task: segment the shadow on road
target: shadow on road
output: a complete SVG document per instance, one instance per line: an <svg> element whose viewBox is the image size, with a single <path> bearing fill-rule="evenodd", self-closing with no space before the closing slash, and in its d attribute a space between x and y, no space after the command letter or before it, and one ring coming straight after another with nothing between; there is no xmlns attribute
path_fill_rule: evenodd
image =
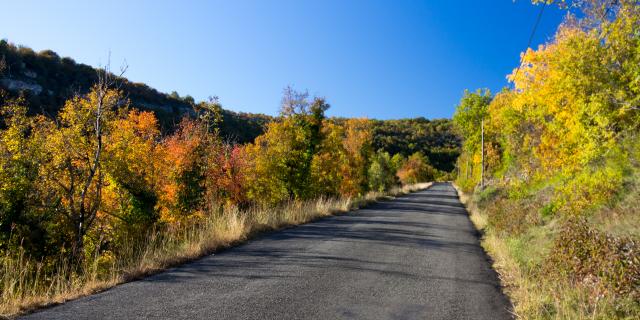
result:
<svg viewBox="0 0 640 320"><path fill-rule="evenodd" d="M253 279L269 279L299 277L300 272L288 272L287 266L293 265L306 269L316 269L316 273L324 269L339 269L357 272L365 271L377 273L381 275L395 275L410 279L414 278L442 280L499 287L497 279L487 280L480 280L422 275L406 272L396 271L403 265L401 261L385 262L378 259L370 260L331 255L324 251L287 246L282 250L284 243L318 243L329 242L336 246L360 243L389 247L418 250L425 249L456 253L462 252L485 255L477 241L456 241L460 234L467 235L466 239L476 239L477 234L474 228L447 225L422 221L407 221L401 216L406 214L421 215L453 215L466 217L467 213L455 192L427 191L407 195L388 202L377 203L349 214L324 218L312 223L264 235L253 241L213 256L194 262L171 271L148 278L142 281L159 282L183 282L190 278L200 279L203 274L214 277Z"/></svg>

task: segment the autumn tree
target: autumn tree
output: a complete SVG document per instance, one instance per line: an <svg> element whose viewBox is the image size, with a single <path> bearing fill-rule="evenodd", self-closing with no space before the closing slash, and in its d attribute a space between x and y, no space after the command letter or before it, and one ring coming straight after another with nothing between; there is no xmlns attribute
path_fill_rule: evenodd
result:
<svg viewBox="0 0 640 320"><path fill-rule="evenodd" d="M396 177L396 168L389 153L383 151L379 151L372 155L371 163L368 169L368 181L370 190L381 192L385 191L397 184Z"/></svg>
<svg viewBox="0 0 640 320"><path fill-rule="evenodd" d="M208 196L213 202L213 204L220 206L224 205L229 206L231 205L240 206L246 205L248 201L247 196L247 185L252 181L248 181L246 174L248 170L251 170L244 148L238 145L234 145L226 143L221 146L220 152L217 153L217 157L211 159L213 162L207 175L209 183L208 190Z"/></svg>
<svg viewBox="0 0 640 320"><path fill-rule="evenodd" d="M177 131L163 141L163 148L164 156L163 171L165 175L164 182L161 186L160 202L161 206L161 214L163 221L171 223L185 222L193 218L201 217L205 214L207 173L209 161L214 148L219 148L219 143L209 132L209 126L199 121L185 118L180 124Z"/></svg>
<svg viewBox="0 0 640 320"><path fill-rule="evenodd" d="M51 219L45 219L53 213L39 208L39 194L35 191L39 169L38 154L41 149L40 141L35 141L32 137L31 133L39 124L45 120L43 116L31 117L27 116L27 109L22 99L7 99L0 109L2 121L0 135L0 251L9 250L15 251L18 247L22 247L28 254L38 258L42 258L55 253L57 248L61 244L52 227Z"/></svg>
<svg viewBox="0 0 640 320"><path fill-rule="evenodd" d="M401 182L405 185L413 184L422 182L433 181L436 176L435 170L429 163L427 158L420 152L417 152L408 157L408 158L398 170L397 174Z"/></svg>
<svg viewBox="0 0 640 320"><path fill-rule="evenodd" d="M314 98L313 102L308 102L306 94L296 92L286 87L283 98L280 121L271 123L267 127L265 134L257 138L254 144L247 147L248 155L252 162L255 171L250 173L252 181L257 182L250 187L249 194L251 198L258 202L276 203L289 199L305 199L312 196L311 169L314 156L318 151L322 138L321 132L325 112L330 106L321 98Z"/></svg>
<svg viewBox="0 0 640 320"><path fill-rule="evenodd" d="M341 165L343 180L340 191L342 195L351 196L356 196L364 194L368 188L367 173L372 150L371 143L373 134L370 120L362 118L358 119L350 119L346 121L344 125L345 135L343 141L343 146L345 150L345 160Z"/></svg>
<svg viewBox="0 0 640 320"><path fill-rule="evenodd" d="M103 201L102 212L104 213L102 230L108 230L114 238L140 237L145 235L159 218L156 208L159 196L157 188L162 182L159 163L161 162L162 153L159 145L160 135L158 121L152 112L142 112L134 109L129 111L126 115L118 118L108 124L110 133L105 139L104 157L105 185L103 192Z"/></svg>
<svg viewBox="0 0 640 320"><path fill-rule="evenodd" d="M85 237L91 228L101 208L105 174L103 168L103 157L105 136L109 135L112 129L107 124L119 117L120 108L126 107L127 102L117 90L112 89L115 83L114 76L106 70L102 70L100 80L86 96L78 96L68 101L61 111L55 125L42 125L37 128L36 136L45 141L43 148L45 155L41 162L41 171L44 178L43 188L54 190L50 203L58 203L73 236L72 243L72 256L77 260L83 260Z"/></svg>
<svg viewBox="0 0 640 320"><path fill-rule="evenodd" d="M311 177L313 193L317 195L322 195L339 196L341 186L343 182L342 167L346 159L346 151L343 144L344 136L344 127L325 119L322 129L322 141L317 152L313 158L311 168Z"/></svg>
<svg viewBox="0 0 640 320"><path fill-rule="evenodd" d="M485 118L485 154L489 173L499 178L514 178L529 183L556 176L566 180L562 198L580 194L597 202L584 188L600 188L605 199L623 175L625 165L609 166L611 162L623 163L621 157L628 152L622 140L634 135L640 123L638 74L640 69L639 46L640 7L636 1L594 1L566 2L581 7L584 16L578 17L570 14L558 30L553 40L536 48L527 49L522 55L520 64L508 78L515 87L500 92L486 107L474 108L474 100L484 107L491 98L465 94L453 119L465 139L464 152L459 160L460 176L472 179L477 176L478 150L478 118ZM588 177L600 176L606 176L609 183L591 181ZM475 170L466 170L472 163Z"/></svg>

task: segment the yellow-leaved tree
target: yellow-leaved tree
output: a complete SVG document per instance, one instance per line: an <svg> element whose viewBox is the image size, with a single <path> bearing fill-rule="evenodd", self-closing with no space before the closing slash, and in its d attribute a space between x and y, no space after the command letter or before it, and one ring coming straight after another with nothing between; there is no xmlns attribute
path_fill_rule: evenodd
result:
<svg viewBox="0 0 640 320"><path fill-rule="evenodd" d="M122 116L121 109L128 103L118 91L110 89L108 82L100 82L85 96L78 96L68 101L61 111L56 122L50 121L40 123L34 130L33 137L34 141L41 141L42 145L39 155L40 160L38 191L42 196L44 206L52 206L54 210L62 215L62 227L71 235L71 255L76 261L81 261L85 252L85 239L96 220L105 217L101 211L103 191L105 185L104 154L106 136L112 133L113 127L108 124Z"/></svg>

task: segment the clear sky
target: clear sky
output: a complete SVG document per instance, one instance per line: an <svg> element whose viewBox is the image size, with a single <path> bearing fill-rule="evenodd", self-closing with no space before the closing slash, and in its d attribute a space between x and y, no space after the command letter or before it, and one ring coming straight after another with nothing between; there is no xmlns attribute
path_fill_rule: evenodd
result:
<svg viewBox="0 0 640 320"><path fill-rule="evenodd" d="M332 106L329 115L352 117L359 116L382 119L414 117L438 118L451 116L464 88L486 87L495 92L508 84L505 77L518 64L520 52L524 51L540 7L532 5L529 0L426 0L422 1L288 0L155 1L149 0L69 1L1 0L0 37L37 50L52 49L62 56L69 56L79 62L97 66L105 63L110 51L112 67L118 67L125 59L129 67L126 76L133 81L145 83L161 91L192 95L198 101L212 95L218 95L225 108L240 111L277 114L283 87L290 85L299 90L308 89L310 94L326 97ZM546 8L533 43L535 47L552 36L565 13L552 6Z"/></svg>

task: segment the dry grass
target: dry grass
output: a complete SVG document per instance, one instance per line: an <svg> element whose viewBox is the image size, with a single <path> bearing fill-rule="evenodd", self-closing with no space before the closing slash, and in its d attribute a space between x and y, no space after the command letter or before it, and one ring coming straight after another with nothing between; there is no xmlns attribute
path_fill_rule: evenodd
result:
<svg viewBox="0 0 640 320"><path fill-rule="evenodd" d="M640 197L637 195L640 194L640 177L636 176L633 178L634 184L622 193L626 196L621 201L614 206L610 207L606 207L596 213L591 219L591 223L599 229L612 235L620 237L631 237L636 239L640 239L640 220L637 213L640 212Z"/></svg>
<svg viewBox="0 0 640 320"><path fill-rule="evenodd" d="M640 313L637 302L632 301L631 297L615 297L604 295L594 295L588 284L580 283L572 283L569 278L559 278L546 273L540 267L549 256L549 250L554 242L554 236L558 231L559 225L553 220L543 226L530 227L524 234L516 236L499 235L487 229L488 223L488 216L484 210L480 210L472 197L466 194L457 187L461 200L468 209L471 220L482 234L481 244L493 260L493 268L498 272L504 291L509 297L514 305L514 315L520 319L632 319Z"/></svg>
<svg viewBox="0 0 640 320"><path fill-rule="evenodd" d="M530 306L539 306L547 303L546 296L542 294L536 288L536 283L530 282L528 277L523 274L519 264L511 253L508 243L505 239L502 239L493 234L487 234L486 230L488 223L488 219L487 215L481 212L472 197L461 190L458 186L454 184L461 200L469 212L470 219L474 225L483 235L481 241L481 245L493 260L492 266L499 276L503 290L514 304L514 315L518 318L546 318L541 315L530 317L525 315L532 315L531 309L537 309Z"/></svg>
<svg viewBox="0 0 640 320"><path fill-rule="evenodd" d="M467 194L458 186L454 182L453 187L457 190L460 200L466 207L470 217L470 219L478 231L482 231L486 228L487 224L487 216L480 214L479 210L475 202L471 201L471 197Z"/></svg>
<svg viewBox="0 0 640 320"><path fill-rule="evenodd" d="M293 202L285 204L277 208L257 208L242 210L233 207L225 209L223 213L208 217L200 223L183 230L176 230L153 233L143 242L138 243L120 256L105 260L103 257L87 263L82 274L70 272L70 268L62 262L53 273L45 274L41 265L30 260L21 253L0 258L0 285L2 289L0 296L0 317L12 317L42 307L67 301L98 292L122 283L143 277L201 257L242 242L261 232L276 230L290 226L306 223L316 219L357 209L376 201L382 200L429 187L431 183L422 183L391 190L385 193L373 192L361 198L321 198L311 201Z"/></svg>

